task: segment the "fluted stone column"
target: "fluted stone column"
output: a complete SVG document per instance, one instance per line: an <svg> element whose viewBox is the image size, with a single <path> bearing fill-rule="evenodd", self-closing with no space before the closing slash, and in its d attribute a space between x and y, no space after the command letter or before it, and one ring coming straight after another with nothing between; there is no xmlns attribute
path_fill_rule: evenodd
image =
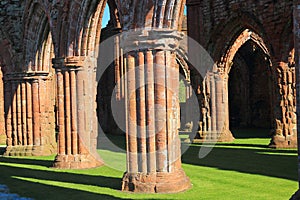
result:
<svg viewBox="0 0 300 200"><path fill-rule="evenodd" d="M218 74L218 77L216 81L217 83L217 89L216 93L217 97L217 101L216 102L218 110L217 111L217 121L218 127L217 131L218 135L218 141L223 142L230 142L234 140L234 138L230 130L229 129L229 110L228 89L228 74Z"/></svg>
<svg viewBox="0 0 300 200"><path fill-rule="evenodd" d="M127 171L123 177L123 181L122 190L137 192L177 192L185 190L191 186L189 178L185 174L181 167L181 159L180 140L178 134L178 130L180 123L178 116L179 112L179 68L176 62L176 46L182 37L180 33L173 31L158 30L146 31L128 33L123 39L123 47L125 52L131 51L125 55L127 72L126 73L126 118L127 128L126 132L127 144ZM140 50L130 51L134 46L136 44Z"/></svg>
<svg viewBox="0 0 300 200"><path fill-rule="evenodd" d="M51 155L56 153L54 107L55 101L53 88L51 89L54 79L53 74L46 72L29 72L25 73L21 73L5 74L5 119L7 143L7 147L4 156L38 156Z"/></svg>
<svg viewBox="0 0 300 200"><path fill-rule="evenodd" d="M229 121L228 98L228 75L222 74L218 72L209 72L206 77L204 84L205 89L206 87L204 101L202 109L209 110L209 113L205 112L201 114L206 115L203 119L207 120L205 129L203 129L203 135L200 141L222 142L226 142L233 141L234 137L229 129ZM197 138L195 141L197 142ZM201 123L204 124L204 122Z"/></svg>
<svg viewBox="0 0 300 200"><path fill-rule="evenodd" d="M83 57L67 57L69 58L53 59L53 65L56 71L57 79L58 128L58 154L56 157L54 165L55 168L90 168L99 166L103 164L98 155L96 148L97 144L98 126L96 112L96 95L97 85L94 59Z"/></svg>

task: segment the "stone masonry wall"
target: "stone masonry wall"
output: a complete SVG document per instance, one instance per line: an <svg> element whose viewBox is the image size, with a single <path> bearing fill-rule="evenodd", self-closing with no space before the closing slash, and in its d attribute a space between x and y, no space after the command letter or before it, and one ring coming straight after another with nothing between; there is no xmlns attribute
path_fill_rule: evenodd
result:
<svg viewBox="0 0 300 200"><path fill-rule="evenodd" d="M274 147L296 147L295 116L295 84L290 84L290 80L292 81L295 75L293 61L292 8L292 1L281 1L265 0L261 1L251 0L208 0L201 1L197 0L187 0L189 36L195 39L208 50L216 63L220 72L227 72L233 57L238 50L233 48L240 48L239 41L242 45L245 39L237 40L242 32L247 29L256 33L261 38L255 42L268 52L270 58L273 84L275 86L273 90L272 102L274 110L274 115L272 125L274 131L272 133L274 137L270 144ZM231 47L233 55L227 55Z"/></svg>

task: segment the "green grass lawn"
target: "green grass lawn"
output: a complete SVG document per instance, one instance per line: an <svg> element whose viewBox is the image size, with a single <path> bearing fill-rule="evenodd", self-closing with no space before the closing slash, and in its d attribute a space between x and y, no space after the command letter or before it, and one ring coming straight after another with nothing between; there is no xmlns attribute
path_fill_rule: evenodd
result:
<svg viewBox="0 0 300 200"><path fill-rule="evenodd" d="M205 158L199 159L199 152L209 150L209 145L194 144L190 145L186 144L181 145L184 147L190 146L182 156L183 167L187 175L190 177L193 187L188 191L176 194L134 194L120 191L121 185L121 179L124 172L121 168L117 167L118 162L125 162L125 154L121 152L110 151L109 149L103 149L99 150L101 157L111 158L113 161L106 166L93 169L81 170L58 170L51 168L54 156L46 157L0 157L0 184L6 184L10 189L12 193L17 193L22 196L34 198L38 200L51 199L57 200L64 199L79 199L83 200L90 199L199 199L224 200L229 199L244 200L248 199L252 200L282 200L289 199L298 188L297 175L297 151L293 149L286 150L282 149L271 149L266 147L271 139L263 137L250 138L242 136L237 138L233 143L228 143L216 144L210 153ZM118 136L110 136L116 145L125 138Z"/></svg>

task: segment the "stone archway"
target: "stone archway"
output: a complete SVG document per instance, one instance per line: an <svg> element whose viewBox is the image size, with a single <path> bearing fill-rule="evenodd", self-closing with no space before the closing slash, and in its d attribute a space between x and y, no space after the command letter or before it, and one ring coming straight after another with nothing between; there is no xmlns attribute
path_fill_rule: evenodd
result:
<svg viewBox="0 0 300 200"><path fill-rule="evenodd" d="M51 67L51 60L54 56L54 51L49 21L44 8L41 4L34 2L28 2L24 18L24 45L22 62L19 66L15 66L13 73L5 73L5 109L7 144L6 151L4 155L8 156L13 155L25 155L29 156L36 155L51 155L56 152L55 131L55 116L54 112L55 102L55 79L53 71Z"/></svg>
<svg viewBox="0 0 300 200"><path fill-rule="evenodd" d="M198 126L192 121L193 117L192 118L191 113L193 113L191 106L189 105L193 94L193 89L191 83L190 71L189 67L187 63L184 59L179 56L177 56L176 60L178 65L179 65L179 94L180 117L180 127L179 129L181 132L190 133L194 130L192 129Z"/></svg>
<svg viewBox="0 0 300 200"><path fill-rule="evenodd" d="M230 78L229 73L235 62L241 62L240 55L236 56L238 52L245 52L242 50L246 43L252 44L253 45L247 48L254 47L259 50L261 56L260 59L267 63L269 70L269 74L271 78L270 82L274 80L274 71L271 67L270 55L269 51L262 38L255 32L249 29L245 29L240 31L238 35L233 38L235 39L229 39L230 43L226 47L219 61L215 65L212 71L208 72L204 81L204 87L206 92L203 97L207 101L202 104L207 106L203 108L209 110L208 116L206 116L206 129L201 128L200 139L210 140L223 142L226 141L231 141L234 139L230 130L230 112L229 107L230 105L228 97L228 81ZM274 90L275 86L271 86L270 93L270 99L268 96L268 100L273 101L274 95ZM256 107L258 112L262 112L258 107L262 107L262 102L255 102L252 106ZM240 69L245 72L241 74L251 74L248 67ZM231 117L239 117L236 112L235 114L231 107ZM241 110L234 108L237 112L241 112ZM245 63L245 59L241 61ZM248 79L248 86L250 83ZM203 121L199 122L203 124ZM275 119L273 117L268 117Z"/></svg>
<svg viewBox="0 0 300 200"><path fill-rule="evenodd" d="M272 80L270 62L267 55L263 52L264 51L251 40L249 40L237 51L235 56L229 73L228 83L229 101L229 120L230 130L244 128L259 128L268 129L269 133L272 127L275 120L272 112L274 103L272 98L274 87ZM261 135L261 137L265 137L269 135Z"/></svg>
<svg viewBox="0 0 300 200"><path fill-rule="evenodd" d="M109 46L106 46L105 49L99 49L100 53L98 59L98 69L105 69L102 75L98 81L97 94L97 112L98 120L100 127L99 134L112 134L123 135L125 131L123 124L124 124L125 118L124 86L125 86L123 78L124 70L124 55L122 55L122 50L120 47L120 36L119 36L122 31L121 25L119 19L119 13L114 2L109 0L106 8L109 9L110 16L108 24L101 31L100 41L102 42L107 39L113 43ZM114 58L108 66L103 66L105 62L102 62L107 54L114 55L115 60ZM114 102L114 106L118 106L117 110L119 111L117 117L113 115L112 106L112 101ZM101 54L102 51L106 53ZM118 117L118 119L114 118ZM121 125L118 123L122 123Z"/></svg>
<svg viewBox="0 0 300 200"><path fill-rule="evenodd" d="M176 63L176 53L174 48L183 34L176 32L181 25L185 1L155 1L117 1L120 12L124 14L121 17L123 21L123 30L133 30L142 29L142 31L133 31L125 35L123 46L125 52L129 52L125 55L128 80L127 78L126 82L127 86L125 94L126 108L127 146L127 170L123 177L123 182L122 189L127 191L144 192L176 192L185 190L190 187L190 182L181 167L180 150L180 142L177 129L179 124L178 115L178 97L179 69ZM137 44L140 44L139 48L130 49ZM132 10L127 6L128 4L137 9ZM136 87L139 85L146 85L146 87Z"/></svg>
<svg viewBox="0 0 300 200"><path fill-rule="evenodd" d="M176 55L174 47L183 36L177 31L181 24L184 7L184 1L177 1L174 5L170 0L163 5L161 1L154 2L134 1L116 1L116 5L122 14L121 19L123 31L147 28L143 31L135 31L125 35L121 48L128 53L124 55L127 78L125 84L127 152L127 170L123 178L122 190L141 192L177 192L190 188L190 182L181 167L180 150L180 140L178 136L178 108L176 100L178 96L178 84L179 70L176 64ZM60 168L80 168L95 167L103 164L97 155L96 149L97 129L96 104L95 98L97 86L95 68L99 53L99 44L101 28L101 18L106 1L88 0L81 2L74 1L64 6L73 12L61 19L61 33L59 54L53 61L57 76L59 136L59 146L58 153L54 166ZM130 49L137 40L145 44L136 49ZM73 151L74 144L67 141L71 136L72 142L77 141L77 151ZM152 38L144 37L154 35L160 38L159 42ZM146 84L147 87L135 88L136 84ZM134 73L134 68L140 73ZM172 91L165 89L170 87ZM137 129L136 124L141 125ZM62 23L66 21L70 23Z"/></svg>
<svg viewBox="0 0 300 200"><path fill-rule="evenodd" d="M221 67L221 71L228 77L225 80L225 88L224 98L227 103L225 111L226 129L231 130L234 126L239 127L243 126L246 127L263 127L271 130L274 126L275 117L272 108L274 104L275 86L274 84L275 74L270 57L270 53L262 37L255 32L249 29L245 29L241 33L234 41L223 56L221 61L218 65ZM237 86L232 79L234 79L235 75L239 75L239 84L246 84L242 86L240 85L236 88L230 87L231 86ZM259 121L264 120L264 124ZM243 97L236 97L240 95ZM240 81L243 79L244 82Z"/></svg>
<svg viewBox="0 0 300 200"><path fill-rule="evenodd" d="M99 53L99 48L103 13L106 5L106 1L88 0L80 2L73 1L69 4L65 4L67 10L72 10L69 15L64 15L60 22L59 31L61 32L59 40L62 45L58 49L58 54L53 61L53 65L56 71L57 79L58 117L58 153L55 160L54 167L59 168L89 168L103 165L103 161L100 158L96 150L97 146L98 124L96 110L97 78L96 76L97 60Z"/></svg>
<svg viewBox="0 0 300 200"><path fill-rule="evenodd" d="M0 78L0 114L1 112L0 119L0 144L6 146L6 138L7 140L6 132L5 113L5 90L4 77L7 70L7 66L12 66L11 64L12 59L12 55L10 54L11 50L10 42L7 39L6 35L2 29L1 27L0 29Z"/></svg>

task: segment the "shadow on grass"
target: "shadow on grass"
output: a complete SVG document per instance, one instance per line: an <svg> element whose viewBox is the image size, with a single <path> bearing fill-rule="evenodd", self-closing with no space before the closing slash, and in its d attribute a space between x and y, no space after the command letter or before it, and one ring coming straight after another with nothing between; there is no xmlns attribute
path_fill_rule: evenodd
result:
<svg viewBox="0 0 300 200"><path fill-rule="evenodd" d="M6 147L0 147L0 155L3 155L5 153Z"/></svg>
<svg viewBox="0 0 300 200"><path fill-rule="evenodd" d="M217 144L207 156L199 160L199 154L200 148L209 148L202 145L191 145L189 149L183 154L182 159L183 163L191 164L201 166L212 167L217 168L223 170L231 170L244 173L255 174L267 176L272 177L283 178L295 181L297 181L297 156L295 155L287 155L287 153L294 153L296 154L296 150L289 150L263 149L250 149L231 147L229 146L243 146L243 144ZM245 145L249 147L249 144Z"/></svg>
<svg viewBox="0 0 300 200"><path fill-rule="evenodd" d="M18 164L33 165L41 166L46 167L52 167L53 165L53 161L47 160L42 160L34 159L34 157L31 158L33 159L25 159L10 157L0 157L0 162L10 163L14 164Z"/></svg>
<svg viewBox="0 0 300 200"><path fill-rule="evenodd" d="M255 128L241 128L239 129L235 129L231 130L231 131L233 135L236 139L240 139L245 138L243 139L252 138L269 138L271 137L269 129Z"/></svg>
<svg viewBox="0 0 300 200"><path fill-rule="evenodd" d="M294 148L288 149L281 149L279 148L277 149L269 147L269 145L257 144L244 144L228 143L216 143L218 144L213 144L217 147L241 147L258 148L262 148L267 150L267 151L279 153L285 154L290 153L297 153L297 149L292 149ZM233 149L238 149L236 148L235 148Z"/></svg>
<svg viewBox="0 0 300 200"><path fill-rule="evenodd" d="M235 146L238 147L242 147L257 148L268 148L268 145L258 144L243 144L227 143L218 143L214 145L219 146L226 146L231 147Z"/></svg>
<svg viewBox="0 0 300 200"><path fill-rule="evenodd" d="M46 171L34 169L30 169L12 166L0 165L0 183L7 185L11 190L11 192L16 193L22 196L29 197L36 199L105 199L120 199L106 194L98 194L91 192L78 190L75 188L68 188L40 183L36 183L34 180L35 179L40 180L61 182L64 183L79 184L95 186L117 190L120 190L121 184L121 179L117 178L94 175L96 176L89 175L77 174L68 172L54 171ZM48 166L53 162L48 161L25 159L20 159L8 158L0 157L0 162L15 164L15 163L22 164L26 164ZM20 179L33 179L30 181Z"/></svg>

